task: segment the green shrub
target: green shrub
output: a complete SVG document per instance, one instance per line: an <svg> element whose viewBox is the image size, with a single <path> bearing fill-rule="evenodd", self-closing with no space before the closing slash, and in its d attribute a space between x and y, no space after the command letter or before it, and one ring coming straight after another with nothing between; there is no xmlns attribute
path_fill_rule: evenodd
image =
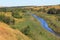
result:
<svg viewBox="0 0 60 40"><path fill-rule="evenodd" d="M12 15L14 18L22 18L22 16L20 16L18 12L14 12L13 10Z"/></svg>
<svg viewBox="0 0 60 40"><path fill-rule="evenodd" d="M3 20L5 16L4 15L0 15L0 21L2 21Z"/></svg>
<svg viewBox="0 0 60 40"><path fill-rule="evenodd" d="M58 21L60 21L60 17L58 17Z"/></svg>
<svg viewBox="0 0 60 40"><path fill-rule="evenodd" d="M3 22L4 22L8 24L14 24L15 22L15 20L9 17L5 17L3 20Z"/></svg>
<svg viewBox="0 0 60 40"><path fill-rule="evenodd" d="M56 9L55 8L51 8L49 9L48 9L47 13L50 14L56 14Z"/></svg>
<svg viewBox="0 0 60 40"><path fill-rule="evenodd" d="M51 8L46 12L49 14L60 14L60 9Z"/></svg>
<svg viewBox="0 0 60 40"><path fill-rule="evenodd" d="M9 17L3 16L5 15L0 15L0 21L1 21L7 24L14 24L15 22L15 20Z"/></svg>
<svg viewBox="0 0 60 40"><path fill-rule="evenodd" d="M0 8L0 12L6 12L6 8Z"/></svg>
<svg viewBox="0 0 60 40"><path fill-rule="evenodd" d="M57 9L56 14L60 14L60 9Z"/></svg>
<svg viewBox="0 0 60 40"><path fill-rule="evenodd" d="M21 30L22 32L23 33L26 35L29 35L30 29L30 27L28 26Z"/></svg>

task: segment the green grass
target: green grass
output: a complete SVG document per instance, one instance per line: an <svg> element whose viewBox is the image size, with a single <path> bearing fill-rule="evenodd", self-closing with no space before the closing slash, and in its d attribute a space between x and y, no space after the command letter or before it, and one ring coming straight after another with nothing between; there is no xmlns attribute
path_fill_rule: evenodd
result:
<svg viewBox="0 0 60 40"><path fill-rule="evenodd" d="M38 16L46 20L50 28L54 30L56 33L60 33L60 28L59 30L60 26L59 23L60 25L59 17L60 19L60 16L58 15L53 14L55 15L52 14L42 13L36 15L38 15Z"/></svg>
<svg viewBox="0 0 60 40"><path fill-rule="evenodd" d="M10 25L12 29L13 28L13 29L17 29L27 36L33 39L32 40L60 40L59 38L58 38L43 28L42 28L41 24L35 18L33 20L31 20L32 16L28 14L24 13L24 15L22 15L22 18L25 18L25 20L21 22L19 21L19 19L21 19L21 18L19 18L20 16L18 18L15 19L18 19L19 22L17 23L17 21L15 21L14 25ZM54 27L54 25L51 25L51 22L57 26L60 26L59 24L60 24L60 22L57 22L57 19L54 18L59 18L56 15L50 15L45 13L39 13L37 12L35 14L42 18L46 20L50 28L52 28L53 29L56 30L56 28ZM18 36L18 38L21 38ZM22 13L20 12L20 14ZM16 16L16 15L15 15ZM17 15L18 16L18 15ZM14 18L14 17L13 17ZM19 18L19 19L18 18Z"/></svg>
<svg viewBox="0 0 60 40"><path fill-rule="evenodd" d="M56 37L52 36L54 35L52 34L44 29L44 27L43 29L41 25L35 18L34 20L30 20L30 18L31 14L30 16L26 16L26 13L24 17L26 20L24 22L20 22L14 25L11 25L12 28L20 30L20 31L29 37L33 39L31 40L56 40ZM30 26L29 27L29 28L26 27Z"/></svg>

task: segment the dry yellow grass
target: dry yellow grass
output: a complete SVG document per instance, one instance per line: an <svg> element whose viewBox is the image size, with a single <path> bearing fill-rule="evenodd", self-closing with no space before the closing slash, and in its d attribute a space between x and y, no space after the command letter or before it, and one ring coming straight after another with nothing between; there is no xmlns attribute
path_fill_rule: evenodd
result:
<svg viewBox="0 0 60 40"><path fill-rule="evenodd" d="M12 12L0 12L0 15L4 15L8 17L11 17L12 16Z"/></svg>
<svg viewBox="0 0 60 40"><path fill-rule="evenodd" d="M13 29L9 27L10 26L4 23L0 22L0 40L32 40L25 35L20 32L21 31L15 30Z"/></svg>
<svg viewBox="0 0 60 40"><path fill-rule="evenodd" d="M7 12L6 11L5 16L10 17L12 16L12 12Z"/></svg>
<svg viewBox="0 0 60 40"><path fill-rule="evenodd" d="M25 21L25 18L20 19L14 18L14 19L16 22L17 23Z"/></svg>

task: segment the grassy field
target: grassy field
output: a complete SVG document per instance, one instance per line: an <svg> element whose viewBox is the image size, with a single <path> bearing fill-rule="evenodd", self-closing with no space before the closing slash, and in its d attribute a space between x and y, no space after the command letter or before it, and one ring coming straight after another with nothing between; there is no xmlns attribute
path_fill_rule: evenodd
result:
<svg viewBox="0 0 60 40"><path fill-rule="evenodd" d="M32 15L29 16L27 16L25 17L24 15L25 20L22 22L20 22L14 25L11 25L11 27L15 28L13 29L18 29L19 30L26 35L31 38L33 39L31 40L56 40L56 36L55 38L54 35L51 34L42 28L41 24L40 24L34 17L32 21L30 16ZM51 36L53 37L48 37ZM25 15L27 15L26 13Z"/></svg>
<svg viewBox="0 0 60 40"><path fill-rule="evenodd" d="M59 19L60 17L57 15L46 14L45 12L45 14L41 13L40 14L36 14L39 16L45 19L47 22L50 28L51 28L56 32L60 32L59 27L60 29L60 24L59 26L60 22Z"/></svg>
<svg viewBox="0 0 60 40"><path fill-rule="evenodd" d="M2 7L3 10L0 10L0 22L3 22L6 24L12 29L17 32L17 36L16 37L19 38L17 40L26 40L27 39L27 40L60 40L60 37L57 37L57 36L49 32L42 27L42 25L37 21L37 19L34 18L33 16L27 13L32 13L46 20L50 28L52 28L57 33L59 34L60 33L60 25L59 24L60 24L60 16L58 14L56 15L56 14L47 14L46 11L44 9L40 9L40 7L38 9L36 7L34 7L32 9L30 7L22 7L22 8L18 8L17 6L15 9L13 6L12 8L6 8L6 10L4 10ZM8 29L5 29L8 30ZM18 30L18 31L15 30ZM39 10L37 11L37 10ZM48 9L48 8L47 8ZM37 9L37 10L36 10ZM9 33L10 33L10 32ZM13 35L13 34L12 34ZM18 36L18 37L17 36ZM8 37L7 38L8 38Z"/></svg>

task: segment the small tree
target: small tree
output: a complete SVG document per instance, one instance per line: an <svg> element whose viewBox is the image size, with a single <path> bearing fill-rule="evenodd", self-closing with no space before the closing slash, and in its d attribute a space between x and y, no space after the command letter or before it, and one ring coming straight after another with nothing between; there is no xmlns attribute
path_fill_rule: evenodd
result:
<svg viewBox="0 0 60 40"><path fill-rule="evenodd" d="M60 21L60 17L58 17L58 21Z"/></svg>
<svg viewBox="0 0 60 40"><path fill-rule="evenodd" d="M56 14L56 9L55 8L51 8L46 12L49 14Z"/></svg>
<svg viewBox="0 0 60 40"><path fill-rule="evenodd" d="M4 15L0 15L0 21L1 21L7 24L14 24L15 22L15 20L9 17L7 17Z"/></svg>
<svg viewBox="0 0 60 40"><path fill-rule="evenodd" d="M0 12L6 12L6 8L0 8Z"/></svg>
<svg viewBox="0 0 60 40"><path fill-rule="evenodd" d="M17 12L19 11L12 11L12 16L15 18L22 18L22 16L19 16L21 15Z"/></svg>
<svg viewBox="0 0 60 40"><path fill-rule="evenodd" d="M57 9L56 14L60 14L60 9Z"/></svg>
<svg viewBox="0 0 60 40"><path fill-rule="evenodd" d="M28 35L30 31L30 27L28 26L21 30L22 32L23 33L26 35Z"/></svg>

